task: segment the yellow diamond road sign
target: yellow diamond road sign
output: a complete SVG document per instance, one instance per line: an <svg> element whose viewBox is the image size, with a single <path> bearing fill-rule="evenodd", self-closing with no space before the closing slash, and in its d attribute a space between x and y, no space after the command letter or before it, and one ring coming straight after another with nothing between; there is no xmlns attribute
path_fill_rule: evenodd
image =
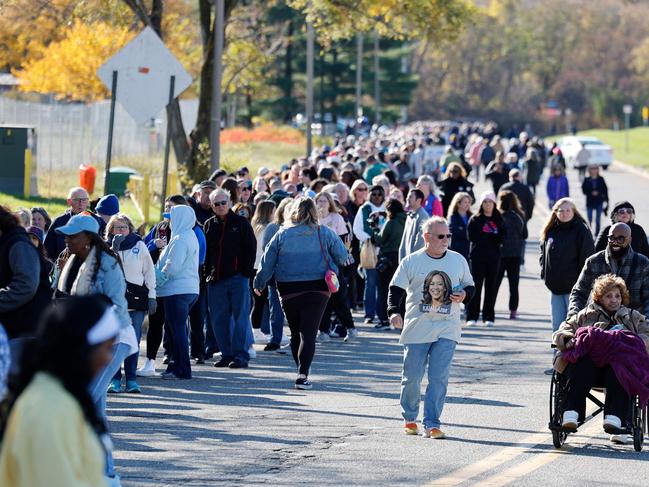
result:
<svg viewBox="0 0 649 487"><path fill-rule="evenodd" d="M178 60L164 44L152 28L146 27L143 31L107 61L98 69L97 74L104 84L111 90L113 71L117 71L117 80L116 99L138 123L144 123L157 115L168 103L171 76L175 76L174 91L174 98L190 86L192 80L190 76Z"/></svg>

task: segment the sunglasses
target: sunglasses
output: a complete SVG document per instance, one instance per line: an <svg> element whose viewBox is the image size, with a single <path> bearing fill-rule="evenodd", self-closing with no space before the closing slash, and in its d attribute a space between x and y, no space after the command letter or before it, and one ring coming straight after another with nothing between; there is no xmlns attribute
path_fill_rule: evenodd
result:
<svg viewBox="0 0 649 487"><path fill-rule="evenodd" d="M621 208L616 211L617 214L633 214L633 210L632 210L628 208Z"/></svg>
<svg viewBox="0 0 649 487"><path fill-rule="evenodd" d="M252 186L248 185L249 186L244 186L240 188L242 192L243 191L250 191L252 190Z"/></svg>
<svg viewBox="0 0 649 487"><path fill-rule="evenodd" d="M614 236L610 235L612 236L608 236L608 241L612 243L624 243L624 242L626 238L625 236Z"/></svg>
<svg viewBox="0 0 649 487"><path fill-rule="evenodd" d="M356 190L356 191L367 192L368 190L368 188L360 187L359 186Z"/></svg>
<svg viewBox="0 0 649 487"><path fill-rule="evenodd" d="M384 195L383 193L377 192L375 193L371 193L371 197L383 197Z"/></svg>
<svg viewBox="0 0 649 487"><path fill-rule="evenodd" d="M432 237L436 237L440 240L446 239L450 239L452 238L452 234L428 234Z"/></svg>
<svg viewBox="0 0 649 487"><path fill-rule="evenodd" d="M226 206L228 203L228 201L226 200L222 201L216 201L212 203L214 207Z"/></svg>

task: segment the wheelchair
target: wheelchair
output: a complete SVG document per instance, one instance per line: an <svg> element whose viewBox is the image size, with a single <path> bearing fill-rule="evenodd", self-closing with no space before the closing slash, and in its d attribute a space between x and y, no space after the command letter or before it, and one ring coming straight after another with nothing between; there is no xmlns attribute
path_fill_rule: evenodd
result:
<svg viewBox="0 0 649 487"><path fill-rule="evenodd" d="M553 373L550 388L550 396L549 407L550 417L549 428L552 433L554 448L560 449L565 443L569 434L574 432L562 427L564 407L569 387L569 379L555 370ZM625 433L632 436L635 451L639 452L642 450L645 434L649 435L648 412L649 406L641 407L638 396L633 396L630 401L626 424L624 425ZM604 411L604 404L600 399L593 395L591 390L586 397L597 406L596 410L579 422L580 426Z"/></svg>

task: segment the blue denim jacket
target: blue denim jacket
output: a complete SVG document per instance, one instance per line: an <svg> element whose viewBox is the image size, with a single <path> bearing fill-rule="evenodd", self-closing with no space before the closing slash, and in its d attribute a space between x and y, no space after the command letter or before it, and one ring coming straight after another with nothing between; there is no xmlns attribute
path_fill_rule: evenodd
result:
<svg viewBox="0 0 649 487"><path fill-rule="evenodd" d="M328 266L322 254L317 229L306 225L288 227L281 227L266 247L257 273L254 282L254 289L263 289L273 274L278 282L310 281L324 278L326 272L329 268L338 274L338 267L344 264L348 258L348 253L341 239L331 230L324 226L320 226L320 234L322 245L328 261Z"/></svg>

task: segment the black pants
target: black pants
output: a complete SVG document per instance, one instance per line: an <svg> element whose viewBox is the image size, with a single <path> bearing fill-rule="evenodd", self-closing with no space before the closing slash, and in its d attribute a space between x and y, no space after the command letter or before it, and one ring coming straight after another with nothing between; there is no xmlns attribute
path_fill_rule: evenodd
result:
<svg viewBox="0 0 649 487"><path fill-rule="evenodd" d="M149 315L149 325L147 335L147 359L155 360L159 348L162 341L165 318L163 300L157 297L157 306L156 313Z"/></svg>
<svg viewBox="0 0 649 487"><path fill-rule="evenodd" d="M298 373L308 376L310 367L315 353L316 338L321 320L330 296L325 292L309 291L287 299L282 296L282 305L291 333L291 349L294 360L298 368Z"/></svg>
<svg viewBox="0 0 649 487"><path fill-rule="evenodd" d="M251 314L251 320L253 329L261 329L261 326L265 309L268 304L268 287L265 287L260 296L253 292L253 304Z"/></svg>
<svg viewBox="0 0 649 487"><path fill-rule="evenodd" d="M577 411L581 420L585 418L586 402L586 396L592 387L602 386L606 388L606 393L604 411L604 415L614 415L621 419L623 426L625 421L629 407L630 400L628 395L617 379L611 365L600 368L596 366L590 357L586 355L578 360L575 364L570 364L564 373L569 378L567 399L564 410L570 410Z"/></svg>
<svg viewBox="0 0 649 487"><path fill-rule="evenodd" d="M322 317L319 330L328 333L331 331L331 316L333 311L341 325L346 329L354 328L354 323L348 299L348 285L346 276L343 274L339 276L339 283L340 285L338 293L332 293Z"/></svg>
<svg viewBox="0 0 649 487"><path fill-rule="evenodd" d="M387 300L389 289L389 284L398 266L398 253L393 253L385 256L391 260L391 264L386 267L382 272L378 272L378 281L377 304L376 309L377 315L380 321L388 321L387 310Z"/></svg>
<svg viewBox="0 0 649 487"><path fill-rule="evenodd" d="M484 302L482 305L482 317L483 321L495 321L495 303L497 295L497 282L500 263L500 258L489 259L475 259L471 261L471 270L475 286L475 293L467 308L467 321L477 321L480 316L482 289L484 284Z"/></svg>
<svg viewBox="0 0 649 487"><path fill-rule="evenodd" d="M500 268L497 283L497 293L500 288L505 272L507 273L510 297L509 298L509 311L517 311L519 304L519 289L520 267L521 261L520 257L502 257L500 263Z"/></svg>

